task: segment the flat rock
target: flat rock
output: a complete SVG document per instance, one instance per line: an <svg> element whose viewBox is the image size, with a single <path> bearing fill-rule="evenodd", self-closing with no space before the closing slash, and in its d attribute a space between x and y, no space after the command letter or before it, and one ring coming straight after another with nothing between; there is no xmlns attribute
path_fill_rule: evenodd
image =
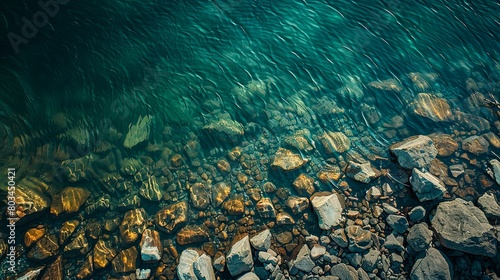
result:
<svg viewBox="0 0 500 280"><path fill-rule="evenodd" d="M223 204L223 208L227 211L229 215L237 216L238 215L243 215L245 212L245 206L242 200L243 199L236 198L228 200L224 203Z"/></svg>
<svg viewBox="0 0 500 280"><path fill-rule="evenodd" d="M497 201L495 195L492 193L486 193L479 198L478 199L477 204L480 209L485 213L486 217L493 219L497 219L500 218L500 206Z"/></svg>
<svg viewBox="0 0 500 280"><path fill-rule="evenodd" d="M328 230L335 226L339 225L344 219L342 215L343 209L342 205L339 199L339 195L335 193L327 195L319 195L312 197L311 202L316 213L318 217L318 223L320 228L324 230Z"/></svg>
<svg viewBox="0 0 500 280"><path fill-rule="evenodd" d="M432 232L425 223L420 223L411 227L408 234L407 239L408 244L416 251L419 252L425 250L429 247L432 240L433 233Z"/></svg>
<svg viewBox="0 0 500 280"><path fill-rule="evenodd" d="M415 114L428 118L435 122L446 121L452 119L452 115L450 107L446 99L440 98L434 94L424 93L419 93L412 106Z"/></svg>
<svg viewBox="0 0 500 280"><path fill-rule="evenodd" d="M28 254L28 259L34 260L37 261L42 261L46 259L51 257L56 256L59 251L59 246L57 243L57 239L55 235L45 235L44 237L40 239L30 251Z"/></svg>
<svg viewBox="0 0 500 280"><path fill-rule="evenodd" d="M121 251L120 251L116 257L112 260L112 268L113 272L118 273L122 273L135 272L136 268L136 264L138 252L136 247L134 246L133 246L129 248Z"/></svg>
<svg viewBox="0 0 500 280"><path fill-rule="evenodd" d="M442 199L446 192L446 188L444 184L440 179L428 172L422 172L415 167L412 172L412 176L410 177L410 181L413 190L417 196L418 200L422 202L437 199Z"/></svg>
<svg viewBox="0 0 500 280"><path fill-rule="evenodd" d="M179 230L179 231L176 236L177 243L180 245L185 245L203 242L208 241L209 239L208 229L204 226L194 225L189 225Z"/></svg>
<svg viewBox="0 0 500 280"><path fill-rule="evenodd" d="M289 214L285 212L278 212L280 213L276 214L276 224L279 225L294 225L295 223L295 221L293 217Z"/></svg>
<svg viewBox="0 0 500 280"><path fill-rule="evenodd" d="M179 259L179 263L177 267L177 275L180 280L190 280L197 279L197 277L194 271L194 264L198 258L199 256L198 252L194 250L190 249L185 249L181 254Z"/></svg>
<svg viewBox="0 0 500 280"><path fill-rule="evenodd" d="M473 114L465 113L458 111L454 113L454 119L455 121L463 126L465 130L469 131L474 130L478 132L486 131L490 130L490 125L489 121L479 116Z"/></svg>
<svg viewBox="0 0 500 280"><path fill-rule="evenodd" d="M123 144L125 148L131 148L144 141L148 139L149 137L151 121L152 121L153 117L149 115L144 117L140 116L136 124L129 126L129 130L126 136Z"/></svg>
<svg viewBox="0 0 500 280"><path fill-rule="evenodd" d="M489 163L491 167L491 171L492 171L490 175L495 180L498 185L500 185L500 161L496 160L498 159L494 159L489 162Z"/></svg>
<svg viewBox="0 0 500 280"><path fill-rule="evenodd" d="M45 235L46 231L44 227L39 227L41 228L36 227L38 228L32 228L27 231L26 232L24 236L24 243L26 247L30 247L38 241Z"/></svg>
<svg viewBox="0 0 500 280"><path fill-rule="evenodd" d="M340 132L325 132L325 133L321 135L318 137L322 144L327 154L340 153L342 153L350 149L350 147L351 143L349 139L344 133Z"/></svg>
<svg viewBox="0 0 500 280"><path fill-rule="evenodd" d="M68 214L72 213L77 212L80 208L90 196L90 192L85 189L81 188L73 187L66 187L63 191L59 193L54 196L50 210L51 213L57 216L61 214Z"/></svg>
<svg viewBox="0 0 500 280"><path fill-rule="evenodd" d="M330 270L330 274L337 277L342 280L358 280L358 274L356 270L351 266L342 263L332 266Z"/></svg>
<svg viewBox="0 0 500 280"><path fill-rule="evenodd" d="M312 260L310 256L310 250L306 244L304 244L297 255L296 258L293 263L293 267L294 267L306 273L308 273L314 268L315 264Z"/></svg>
<svg viewBox="0 0 500 280"><path fill-rule="evenodd" d="M141 186L139 190L140 195L148 200L153 201L160 201L162 197L162 193L161 193L159 185L155 176L147 174L146 180L142 181Z"/></svg>
<svg viewBox="0 0 500 280"><path fill-rule="evenodd" d="M143 208L134 209L129 211L125 214L121 224L119 228L120 230L120 234L123 244L127 245L132 243L136 241L145 229L146 229L147 223L146 224L147 215Z"/></svg>
<svg viewBox="0 0 500 280"><path fill-rule="evenodd" d="M292 135L284 138L284 143L291 147L293 147L303 152L311 152L314 148L311 144L309 140L310 139L312 138L309 130L307 129L302 129L297 131Z"/></svg>
<svg viewBox="0 0 500 280"><path fill-rule="evenodd" d="M431 221L432 226L435 230L443 246L452 249L462 251L467 253L487 256L491 257L496 255L497 251L497 241L493 227L489 223L484 213L471 203L458 198L452 201L441 202L438 206L435 214Z"/></svg>
<svg viewBox="0 0 500 280"><path fill-rule="evenodd" d="M270 248L271 244L272 237L271 233L269 229L260 232L251 238L250 237L250 242L253 247L257 250L265 251L266 250Z"/></svg>
<svg viewBox="0 0 500 280"><path fill-rule="evenodd" d="M213 137L223 142L236 143L241 139L244 134L244 128L242 124L233 120L229 119L220 119L207 125L203 127L203 130Z"/></svg>
<svg viewBox="0 0 500 280"><path fill-rule="evenodd" d="M397 79L392 78L388 79L379 81L373 81L368 84L368 87L384 91L390 91L399 92L403 90L403 88L401 84Z"/></svg>
<svg viewBox="0 0 500 280"><path fill-rule="evenodd" d="M212 202L216 208L217 207L218 207L224 202L231 192L231 186L223 182L216 183L212 190Z"/></svg>
<svg viewBox="0 0 500 280"><path fill-rule="evenodd" d="M303 212L304 211L309 208L309 199L304 197L291 196L287 199L286 204L286 206L290 208L293 214L296 215Z"/></svg>
<svg viewBox="0 0 500 280"><path fill-rule="evenodd" d="M82 229L76 233L74 237L64 248L64 253L68 256L76 257L80 257L85 255L90 251L91 247L89 247L89 243L84 230Z"/></svg>
<svg viewBox="0 0 500 280"><path fill-rule="evenodd" d="M45 192L49 189L49 186L45 183L33 177L25 177L16 183L15 193L16 201L16 205L15 212L16 216L21 219L16 223L21 223L27 221L29 221L40 216L45 210L49 208L51 201Z"/></svg>
<svg viewBox="0 0 500 280"><path fill-rule="evenodd" d="M434 248L429 248L427 251L420 253L412 268L410 276L410 280L423 280L434 279L451 280L452 268L451 264L444 254Z"/></svg>
<svg viewBox="0 0 500 280"><path fill-rule="evenodd" d="M271 165L273 167L286 172L296 170L303 166L303 165L307 163L307 160L302 158L303 157L298 154L296 154L291 151L287 149L281 148L279 148L274 157L274 159Z"/></svg>
<svg viewBox="0 0 500 280"><path fill-rule="evenodd" d="M487 153L489 149L489 144L487 140L484 137L480 136L470 136L462 141L462 147L464 150L476 155Z"/></svg>
<svg viewBox="0 0 500 280"><path fill-rule="evenodd" d="M381 172L372 166L370 162L360 163L350 161L346 168L345 172L348 177L353 179L359 182L366 183L368 183L381 176Z"/></svg>
<svg viewBox="0 0 500 280"><path fill-rule="evenodd" d="M196 275L198 280L216 280L214 272L214 268L213 268L211 259L208 255L204 254L199 257L196 260L193 265L193 269L195 274Z"/></svg>
<svg viewBox="0 0 500 280"><path fill-rule="evenodd" d="M409 225L407 220L404 216L396 215L388 215L388 218L387 216L386 221L393 230L401 234L407 231Z"/></svg>
<svg viewBox="0 0 500 280"><path fill-rule="evenodd" d="M483 137L488 140L488 141L492 146L496 148L500 148L500 137L496 135L496 134L492 132L489 132L485 134L484 133Z"/></svg>
<svg viewBox="0 0 500 280"><path fill-rule="evenodd" d="M315 191L314 183L314 179L306 174L302 173L294 180L293 185L298 194L302 196L306 196L310 197Z"/></svg>
<svg viewBox="0 0 500 280"><path fill-rule="evenodd" d="M165 207L161 209L156 213L155 218L155 222L159 229L165 231L166 233L170 233L178 228L178 227L187 222L188 218L188 205L186 201L182 201Z"/></svg>
<svg viewBox="0 0 500 280"><path fill-rule="evenodd" d="M345 229L346 233L349 243L349 250L352 252L362 252L368 249L372 246L373 242L372 240L370 231L366 230L365 231L362 227L355 225L351 226L349 226Z"/></svg>
<svg viewBox="0 0 500 280"><path fill-rule="evenodd" d="M111 241L113 240L108 240L101 238L100 238L94 247L93 252L93 264L95 269L101 269L107 267L111 262L111 261L117 254L115 247L115 244Z"/></svg>
<svg viewBox="0 0 500 280"><path fill-rule="evenodd" d="M227 268L232 276L238 275L244 272L247 272L251 270L254 264L248 235L247 235L233 245L226 256Z"/></svg>
<svg viewBox="0 0 500 280"><path fill-rule="evenodd" d="M211 188L203 183L194 183L190 188L190 197L192 204L193 207L200 210L204 210L205 209L209 206L211 197L210 190Z"/></svg>
<svg viewBox="0 0 500 280"><path fill-rule="evenodd" d="M458 148L458 143L453 139L451 135L440 133L435 133L428 135L432 140L438 152L438 156L445 157L452 155Z"/></svg>
<svg viewBox="0 0 500 280"><path fill-rule="evenodd" d="M407 169L418 168L425 168L429 166L432 161L438 153L438 151L434 145L434 142L428 136L418 135L406 139L389 147L391 151L396 157L400 166Z"/></svg>

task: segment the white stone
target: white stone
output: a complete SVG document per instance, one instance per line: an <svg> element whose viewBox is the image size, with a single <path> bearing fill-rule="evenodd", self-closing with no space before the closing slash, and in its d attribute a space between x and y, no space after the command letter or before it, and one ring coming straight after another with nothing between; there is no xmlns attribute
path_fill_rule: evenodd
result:
<svg viewBox="0 0 500 280"><path fill-rule="evenodd" d="M182 280L188 280L197 279L195 274L194 272L193 265L199 256L198 252L194 251L196 250L187 249L182 252L179 259L179 264L177 267L177 274L179 279Z"/></svg>
<svg viewBox="0 0 500 280"><path fill-rule="evenodd" d="M241 274L241 273L250 271L254 265L252 255L249 239L248 235L247 235L232 246L229 252L226 257L227 267L231 275L234 276Z"/></svg>
<svg viewBox="0 0 500 280"><path fill-rule="evenodd" d="M271 230L267 229L263 231L252 237L250 240L251 245L257 250L263 251L269 249L271 245L271 240L272 236L270 231Z"/></svg>
<svg viewBox="0 0 500 280"><path fill-rule="evenodd" d="M193 267L195 274L198 278L198 280L216 280L213 268L211 259L208 255L204 254L198 258L194 264Z"/></svg>
<svg viewBox="0 0 500 280"><path fill-rule="evenodd" d="M339 225L343 220L342 213L343 209L337 194L333 192L333 194L325 196L317 196L312 199L312 204L315 211L318 217L319 227L324 230L328 230L335 226Z"/></svg>

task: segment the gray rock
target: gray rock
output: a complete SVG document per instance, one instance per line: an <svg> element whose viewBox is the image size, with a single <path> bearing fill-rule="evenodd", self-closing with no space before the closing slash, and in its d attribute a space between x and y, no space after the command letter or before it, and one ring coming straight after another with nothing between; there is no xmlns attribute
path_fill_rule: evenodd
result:
<svg viewBox="0 0 500 280"><path fill-rule="evenodd" d="M363 258L362 254L360 253L349 253L344 255L343 254L343 258L347 259L349 264L354 267L356 268L361 266Z"/></svg>
<svg viewBox="0 0 500 280"><path fill-rule="evenodd" d="M314 196L311 202L316 213L318 217L318 223L320 228L324 230L328 230L333 227L339 225L343 220L342 214L343 208L340 202L338 194L332 193L331 195L323 196Z"/></svg>
<svg viewBox="0 0 500 280"><path fill-rule="evenodd" d="M337 277L341 280L358 280L358 274L356 270L351 266L349 266L343 263L341 263L333 266L330 271L331 275Z"/></svg>
<svg viewBox="0 0 500 280"><path fill-rule="evenodd" d="M260 262L265 263L270 263L274 265L278 264L278 258L272 254L268 252L260 251L258 254L258 258Z"/></svg>
<svg viewBox="0 0 500 280"><path fill-rule="evenodd" d="M360 266L360 269L359 267L357 271L358 273L358 279L361 280L368 280L370 279L366 271L364 271Z"/></svg>
<svg viewBox="0 0 500 280"><path fill-rule="evenodd" d="M428 136L418 135L406 139L391 146L390 149L391 151L396 157L400 166L407 169L418 168L425 168L429 166L431 162L437 155L438 151L434 145L433 141Z"/></svg>
<svg viewBox="0 0 500 280"><path fill-rule="evenodd" d="M348 242L347 237L345 233L344 229L337 229L330 234L330 238L338 245L343 248L345 248L348 246Z"/></svg>
<svg viewBox="0 0 500 280"><path fill-rule="evenodd" d="M453 177L455 177L455 178L459 176L465 172L464 167L462 164L456 164L449 166L449 169Z"/></svg>
<svg viewBox="0 0 500 280"><path fill-rule="evenodd" d="M411 227L407 237L407 241L410 246L416 251L419 252L424 250L428 248L432 240L432 235L433 235L432 231L428 229L427 224L423 223L420 223L415 225Z"/></svg>
<svg viewBox="0 0 500 280"><path fill-rule="evenodd" d="M445 247L456 250L462 251L467 253L492 257L496 255L497 251L497 241L494 229L489 223L484 213L470 202L467 202L462 199L458 198L452 201L441 202L438 206L435 214L431 221L432 226L436 231L441 242Z"/></svg>
<svg viewBox="0 0 500 280"><path fill-rule="evenodd" d="M436 199L442 199L444 194L446 193L446 188L444 184L440 179L428 172L422 172L415 168L412 172L412 176L410 177L410 181L412 188L416 195L418 199L422 202L431 200Z"/></svg>
<svg viewBox="0 0 500 280"><path fill-rule="evenodd" d="M425 217L426 213L426 211L424 207L420 206L415 206L408 214L408 215L411 221L415 223L420 221Z"/></svg>
<svg viewBox="0 0 500 280"><path fill-rule="evenodd" d="M365 253L363 257L361 266L364 270L368 272L372 272L376 267L380 256L380 252L378 250L374 249L370 249L367 253Z"/></svg>
<svg viewBox="0 0 500 280"><path fill-rule="evenodd" d="M487 140L483 137L474 135L467 138L462 141L462 149L476 155L482 154L488 152L489 148L489 144Z"/></svg>
<svg viewBox="0 0 500 280"><path fill-rule="evenodd" d="M177 274L179 279L182 280L188 280L197 279L197 276L195 274L193 266L199 256L198 252L195 251L195 250L187 249L181 253L179 260L179 264L177 267Z"/></svg>
<svg viewBox="0 0 500 280"><path fill-rule="evenodd" d="M346 175L351 178L359 182L366 183L368 183L377 178L381 176L381 172L372 166L369 162L361 163L354 162L350 161L345 171Z"/></svg>
<svg viewBox="0 0 500 280"><path fill-rule="evenodd" d="M482 266L480 261L478 260L474 260L471 265L471 269L470 267L471 272L471 276L476 277L478 277L482 275Z"/></svg>
<svg viewBox="0 0 500 280"><path fill-rule="evenodd" d="M490 161L490 165L492 170L492 176L494 180L495 178L496 183L500 185L500 161L496 160L498 159L494 159Z"/></svg>
<svg viewBox="0 0 500 280"><path fill-rule="evenodd" d="M307 273L311 271L314 267L315 265L310 256L310 251L307 245L304 244L297 255L296 259L293 263L293 267L294 267L302 271Z"/></svg>
<svg viewBox="0 0 500 280"><path fill-rule="evenodd" d="M256 235L251 238L250 241L251 245L257 250L264 251L270 248L271 244L272 235L269 229L265 229L267 230L262 231Z"/></svg>
<svg viewBox="0 0 500 280"><path fill-rule="evenodd" d="M245 274L239 278L237 279L240 280L259 280L259 278L256 274L252 272L249 272Z"/></svg>
<svg viewBox="0 0 500 280"><path fill-rule="evenodd" d="M401 238L396 238L396 236L395 235L391 233L386 237L385 242L383 246L389 250L402 251L404 250L403 243L403 239Z"/></svg>
<svg viewBox="0 0 500 280"><path fill-rule="evenodd" d="M439 251L433 248L431 248L425 252L423 252L419 255L412 268L410 276L410 280L426 280L431 279L448 280L452 280L451 273L452 269L451 265L444 255Z"/></svg>
<svg viewBox="0 0 500 280"><path fill-rule="evenodd" d="M496 219L500 218L500 206L497 201L494 194L492 193L486 193L478 199L477 203L478 205L488 218Z"/></svg>
<svg viewBox="0 0 500 280"><path fill-rule="evenodd" d="M231 275L234 276L238 275L244 272L247 272L251 270L254 264L248 235L247 235L232 246L229 252L226 257L227 267Z"/></svg>
<svg viewBox="0 0 500 280"><path fill-rule="evenodd" d="M386 219L386 221L389 225L394 230L399 233L403 233L407 231L409 225L407 220L404 216L396 215L389 215Z"/></svg>
<svg viewBox="0 0 500 280"><path fill-rule="evenodd" d="M204 254L198 258L194 263L193 266L194 272L197 277L198 280L216 280L213 268L211 259L208 255Z"/></svg>
<svg viewBox="0 0 500 280"><path fill-rule="evenodd" d="M356 225L352 226L347 226L346 231L347 237L349 241L349 250L352 252L362 252L371 247L373 243L371 236L371 232L367 230L365 230L361 227Z"/></svg>

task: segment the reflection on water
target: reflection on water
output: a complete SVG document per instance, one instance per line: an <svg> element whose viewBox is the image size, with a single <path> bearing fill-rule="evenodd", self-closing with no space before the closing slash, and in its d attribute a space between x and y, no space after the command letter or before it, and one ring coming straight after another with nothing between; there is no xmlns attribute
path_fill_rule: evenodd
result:
<svg viewBox="0 0 500 280"><path fill-rule="evenodd" d="M78 231L87 227L88 248L77 254L82 261L95 244L120 251L133 243L147 226L145 221L154 219L163 239L175 239L163 265L175 268L175 249L181 251L187 244L211 241L215 252L225 252L236 233L253 232L276 225L320 235L316 217L308 205L300 211L290 206L290 195L308 197L319 191L337 191L345 196L347 206L362 212L373 206L364 196L369 188L369 197L376 196L370 187L391 184L393 191L384 198L409 208L419 203L408 188L411 171L400 168L388 150L391 145L413 135L439 133L430 136L434 142L456 147L432 165L430 172L442 180L452 195L472 200L492 186L493 182L486 174L486 166L500 146L498 116L495 106L485 106L485 98L498 98L500 82L498 5L493 1L486 3L405 2L394 1L358 2L299 1L294 3L267 1L108 2L71 2L59 6L59 11L16 53L8 39L3 38L0 68L1 122L0 166L17 168L20 188L27 203L37 197L35 209L23 209L25 231L36 221L37 213L51 204L68 185L91 191L84 194L71 190L68 195L80 216L62 215L54 225L47 214L39 221L49 233L59 235L61 223L77 219L83 224L68 235L78 238ZM29 19L40 7L33 3L10 3L2 17L7 31L22 35L23 15ZM110 236L120 237L120 241L89 237L88 230L97 223ZM373 169L375 173L362 178L350 174L353 162ZM448 166L466 164L466 177L450 176ZM465 145L457 145L471 135L484 135L483 140ZM81 273L73 261L67 261L72 276ZM121 269L102 262L103 274ZM21 253L24 268L30 266L34 258ZM281 216L263 214L257 210L271 208ZM59 251L66 251L68 241L59 241ZM165 225L159 225L158 216L172 220ZM183 239L186 235L196 236L196 242ZM291 242L283 242L297 245L298 233ZM120 227L120 233L111 226L113 222ZM191 228L204 224L203 230ZM143 208L139 214L129 211Z"/></svg>

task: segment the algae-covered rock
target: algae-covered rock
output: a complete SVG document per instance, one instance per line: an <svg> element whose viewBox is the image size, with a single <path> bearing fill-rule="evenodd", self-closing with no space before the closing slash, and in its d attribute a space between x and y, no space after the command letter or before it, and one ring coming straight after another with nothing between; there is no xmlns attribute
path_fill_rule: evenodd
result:
<svg viewBox="0 0 500 280"><path fill-rule="evenodd" d="M130 124L129 129L124 141L124 147L129 149L146 140L149 138L151 121L152 121L153 117L149 115L144 117L140 116L136 124Z"/></svg>

